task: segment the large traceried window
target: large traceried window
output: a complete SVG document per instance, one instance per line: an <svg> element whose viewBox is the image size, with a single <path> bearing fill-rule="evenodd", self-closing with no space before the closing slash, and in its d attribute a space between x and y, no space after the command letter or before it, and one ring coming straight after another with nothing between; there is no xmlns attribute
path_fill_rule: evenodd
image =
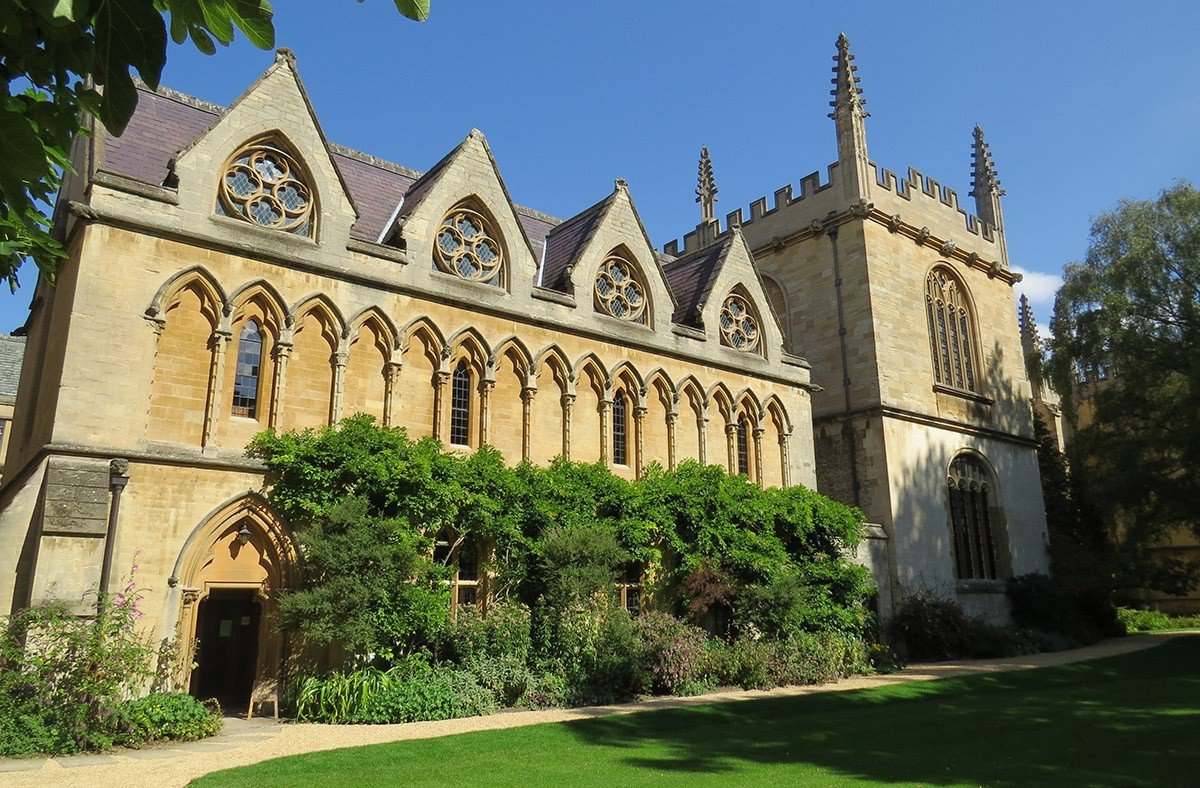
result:
<svg viewBox="0 0 1200 788"><path fill-rule="evenodd" d="M628 465L628 424L627 401L624 391L619 391L614 398L612 412L612 427L613 463L617 465Z"/></svg>
<svg viewBox="0 0 1200 788"><path fill-rule="evenodd" d="M237 366L235 374L232 411L234 415L257 419L257 409L263 341L260 329L257 323L253 320L246 323L240 334L237 349Z"/></svg>
<svg viewBox="0 0 1200 788"><path fill-rule="evenodd" d="M450 443L456 445L469 445L471 386L471 372L466 359L459 361L453 372L451 384L450 437Z"/></svg>
<svg viewBox="0 0 1200 788"><path fill-rule="evenodd" d="M931 351L936 383L971 392L977 392L974 340L975 333L974 322L963 285L948 269L939 266L931 271L926 281L926 301Z"/></svg>
<svg viewBox="0 0 1200 788"><path fill-rule="evenodd" d="M217 209L219 213L263 227L306 237L314 235L314 198L306 175L297 160L269 139L249 144L238 150L227 163L221 180Z"/></svg>
<svg viewBox="0 0 1200 788"><path fill-rule="evenodd" d="M601 265L598 271L594 287L595 306L598 311L621 320L642 324L647 323L647 306L648 302L645 285L641 282L635 266L627 260L617 255L610 255Z"/></svg>
<svg viewBox="0 0 1200 788"><path fill-rule="evenodd" d="M434 263L438 270L469 280L497 286L503 286L503 254L501 244L489 221L481 213L464 206L459 206L447 213L438 228L434 246Z"/></svg>
<svg viewBox="0 0 1200 788"><path fill-rule="evenodd" d="M997 535L991 508L994 493L988 470L981 460L972 455L964 454L956 458L950 465L948 483L953 545L957 578L962 580L979 579L995 580L999 578L1001 565L998 556Z"/></svg>
<svg viewBox="0 0 1200 788"><path fill-rule="evenodd" d="M762 334L759 320L747 299L736 293L730 293L722 304L719 320L719 324L722 344L739 351L758 354L762 353Z"/></svg>

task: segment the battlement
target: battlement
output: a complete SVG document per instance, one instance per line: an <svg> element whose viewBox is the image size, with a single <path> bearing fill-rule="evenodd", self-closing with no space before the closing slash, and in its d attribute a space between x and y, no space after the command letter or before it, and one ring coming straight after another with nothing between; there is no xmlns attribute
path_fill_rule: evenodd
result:
<svg viewBox="0 0 1200 788"><path fill-rule="evenodd" d="M915 169L910 167L905 178L899 178L896 173L872 162L871 166L875 172L875 185L887 192L891 192L898 197L937 210L947 209L956 213L968 233L978 236L990 243L998 242L996 230L992 225L960 207L957 192Z"/></svg>
<svg viewBox="0 0 1200 788"><path fill-rule="evenodd" d="M822 184L820 171L815 171L799 180L799 195L791 183L774 191L772 202L768 208L768 197L764 196L750 203L748 219L743 208L739 208L726 214L723 228L719 218L707 225L701 225L691 232L664 245L663 250L667 255L676 256L690 252L724 238L733 227L743 227L771 215L782 209L799 203L829 189L835 182L837 164L829 166L827 180Z"/></svg>

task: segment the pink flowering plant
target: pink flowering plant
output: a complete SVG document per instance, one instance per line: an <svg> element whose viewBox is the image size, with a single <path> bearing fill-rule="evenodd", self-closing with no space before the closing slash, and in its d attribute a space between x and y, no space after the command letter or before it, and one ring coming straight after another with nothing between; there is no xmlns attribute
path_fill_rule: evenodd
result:
<svg viewBox="0 0 1200 788"><path fill-rule="evenodd" d="M127 708L132 699L143 693L153 674L155 652L139 629L141 594L132 573L121 579L120 590L94 601L85 598L76 609L62 603L32 606L0 620L0 756L15 757L41 753L54 754L101 750L118 744L137 745L146 739L132 727Z"/></svg>

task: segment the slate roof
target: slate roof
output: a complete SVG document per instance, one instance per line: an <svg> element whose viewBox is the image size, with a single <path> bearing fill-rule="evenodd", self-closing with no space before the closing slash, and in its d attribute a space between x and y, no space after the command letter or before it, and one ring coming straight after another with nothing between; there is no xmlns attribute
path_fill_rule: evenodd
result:
<svg viewBox="0 0 1200 788"><path fill-rule="evenodd" d="M0 334L0 399L15 399L20 378L26 338L4 334Z"/></svg>
<svg viewBox="0 0 1200 788"><path fill-rule="evenodd" d="M676 298L676 307L672 318L673 322L681 325L698 326L700 314L710 293L712 285L730 247L733 236L730 232L723 240L673 260L662 263L669 287Z"/></svg>
<svg viewBox="0 0 1200 788"><path fill-rule="evenodd" d="M615 191L604 199L551 229L545 239L545 250L541 284L544 287L565 292L567 284L566 270L577 259L587 241L614 199Z"/></svg>
<svg viewBox="0 0 1200 788"><path fill-rule="evenodd" d="M102 137L104 156L102 169L147 183L162 184L169 174L170 159L216 123L224 112L224 108L166 88L155 91L140 85L138 107L121 137L110 136L101 126L96 133ZM359 212L359 217L350 234L359 240L376 241L403 196L407 205L417 203L409 193L413 185L436 180L434 171L425 174L342 146L331 145L334 161ZM518 205L517 212L537 255L541 255L545 236L560 220Z"/></svg>

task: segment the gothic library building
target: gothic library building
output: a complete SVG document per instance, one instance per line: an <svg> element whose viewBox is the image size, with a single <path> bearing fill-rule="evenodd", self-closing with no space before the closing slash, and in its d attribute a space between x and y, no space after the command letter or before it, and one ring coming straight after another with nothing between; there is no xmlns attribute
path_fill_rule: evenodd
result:
<svg viewBox="0 0 1200 788"><path fill-rule="evenodd" d="M295 549L287 526L268 505L263 468L243 453L255 433L328 425L359 411L461 450L492 444L511 462L598 461L631 479L654 461L669 468L686 459L720 465L766 486L802 484L861 508L874 527L858 557L875 571L882 609L917 585L942 589L979 613L1004 616L1003 578L1047 568L1046 531L1026 375L1007 255L999 183L981 130L974 130L972 213L960 208L957 193L912 169L902 179L868 159L863 101L847 40L841 37L832 71L837 162L721 221L707 151L700 167L701 224L659 252L649 240L625 181L582 213L563 221L513 203L484 136L476 130L423 174L327 141L288 51L227 109L173 92L141 90L136 115L120 138L97 128L74 143L74 167L55 206L55 231L70 253L54 284L39 282L27 324L27 347L0 496L0 611L55 598L78 603L136 563L154 638L207 643L195 673L177 676L180 686L209 694L269 693L283 653L267 615L294 572Z"/></svg>

